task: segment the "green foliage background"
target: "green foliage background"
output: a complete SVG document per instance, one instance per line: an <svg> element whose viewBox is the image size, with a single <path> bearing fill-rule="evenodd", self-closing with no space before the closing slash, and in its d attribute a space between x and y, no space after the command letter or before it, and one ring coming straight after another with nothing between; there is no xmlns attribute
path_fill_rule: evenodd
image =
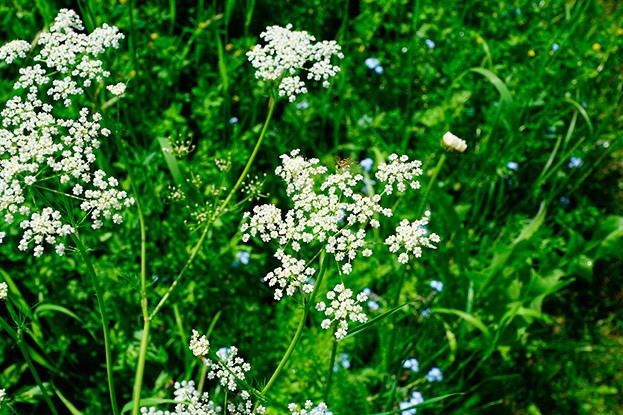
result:
<svg viewBox="0 0 623 415"><path fill-rule="evenodd" d="M372 157L376 165L394 152L424 161L425 185L443 153L440 138L448 130L468 141L465 154L448 153L426 202L431 214L430 229L442 236L438 251L427 251L422 261L405 269L389 257L375 257L355 268L352 288L371 288L381 306L377 316L401 304L407 305L340 344L337 352L349 354L352 367L334 372L327 404L336 415L398 412L398 405L416 387L427 399L418 414L589 414L616 413L623 410L622 332L623 280L623 169L621 148L623 72L623 11L617 1L352 1L88 1L14 1L0 4L0 40L33 39L64 6L78 11L89 31L103 23L118 26L127 37L120 50L105 56L116 82L127 82L126 96L102 113L115 138L103 144L99 166L123 179L132 171L146 219L150 303L156 303L187 259L199 236L193 214L225 197L218 189L232 186L246 162L266 116L269 86L257 80L245 55L266 26L290 24L321 39L336 39L344 50L341 72L329 90L314 89L291 104L280 100L251 175L267 174L262 192L270 203L285 204L285 191L273 174L279 155L296 148L332 167L334 156L356 160ZM200 363L187 348L191 329L212 330L210 340L215 347L234 345L253 366L253 383L261 386L269 378L294 332L301 311L294 301L273 302L273 291L260 280L272 268L274 247L242 243L239 228L243 213L254 205L248 202L235 206L214 224L190 271L152 325L142 397L171 398L170 381L199 378ZM109 413L100 324L94 294L79 255L37 257L18 251L15 237L0 244L1 279L9 283L11 304L16 307L34 363L55 391L54 401L61 413ZM126 211L124 225L86 236L109 302L117 392L122 405L130 401L142 325L139 302L140 228L136 209ZM293 357L269 396L276 413L286 413L287 402L323 398L328 377L333 337L319 328L320 316L312 315ZM0 339L0 386L6 388L15 414L43 414L49 411L14 339L4 331ZM401 198L395 216L416 219L421 192ZM15 73L3 66L0 89L2 103L10 96ZM188 138L193 148L186 157L176 158L162 150ZM445 373L442 383L426 383L425 373L435 365ZM185 203L170 202L171 185L180 187L189 197ZM401 366L410 356L419 359L421 372L412 375ZM444 282L444 292L435 296L428 285L430 279ZM250 264L234 266L239 251L251 252ZM376 57L384 69L380 76L363 62ZM232 161L225 173L216 168L215 159ZM579 168L569 168L572 156L584 161ZM0 315L10 326L16 327L3 308ZM431 307L428 319L419 312Z"/></svg>

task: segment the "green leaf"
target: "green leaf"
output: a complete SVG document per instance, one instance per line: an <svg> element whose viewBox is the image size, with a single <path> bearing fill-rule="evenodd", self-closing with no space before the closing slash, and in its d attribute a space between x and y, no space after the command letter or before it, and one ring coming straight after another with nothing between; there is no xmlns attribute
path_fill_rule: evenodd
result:
<svg viewBox="0 0 623 415"><path fill-rule="evenodd" d="M159 137L158 141L162 150L162 154L169 169L176 185L180 186L183 182L182 176L179 169L177 161L172 154L171 149L171 145L170 140L166 137Z"/></svg>
<svg viewBox="0 0 623 415"><path fill-rule="evenodd" d="M444 314L452 314L457 316L464 320L473 326L479 329L486 338L490 341L491 339L491 333L488 327L477 317L466 312L459 310L455 309L439 308L435 308L430 311L435 313Z"/></svg>

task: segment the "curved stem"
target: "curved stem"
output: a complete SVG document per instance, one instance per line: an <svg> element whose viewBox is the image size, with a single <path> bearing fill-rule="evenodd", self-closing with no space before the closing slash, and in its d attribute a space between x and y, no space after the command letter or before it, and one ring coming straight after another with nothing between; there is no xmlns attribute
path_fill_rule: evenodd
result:
<svg viewBox="0 0 623 415"><path fill-rule="evenodd" d="M180 280L184 275L189 268L195 258L205 239L208 233L209 227L209 223L207 223L198 241L193 248L190 256L184 265L182 269L175 278L173 282L166 292L162 297L154 309L149 316L150 321L155 317L171 294L174 289L179 283Z"/></svg>
<svg viewBox="0 0 623 415"><path fill-rule="evenodd" d="M338 343L337 339L334 336L333 341L332 351L330 360L328 374L327 379L327 383L325 391L324 398L323 402L327 403L331 386L332 379L334 370L335 361L337 353Z"/></svg>
<svg viewBox="0 0 623 415"><path fill-rule="evenodd" d="M441 156L433 172L424 194L420 202L417 212L418 219L423 213L425 205L431 190L446 159L446 153L444 152Z"/></svg>
<svg viewBox="0 0 623 415"><path fill-rule="evenodd" d="M24 343L23 338L22 331L18 329L17 334L17 342L20 350L33 376L43 395L45 400L51 411L55 415L59 415L53 403L50 398L50 395L52 395L52 391L49 391L47 387L45 387L39 376L33 363L31 359L27 348Z"/></svg>
<svg viewBox="0 0 623 415"><path fill-rule="evenodd" d="M146 224L138 190L134 181L128 155L126 149L120 139L118 145L121 149L123 160L126 165L137 209L140 228L141 254L140 277L140 302L144 325L142 335L133 388L133 398L132 415L138 415L140 410L140 393L142 388L142 384L147 352L150 324L151 320L149 314L147 296L146 239Z"/></svg>
<svg viewBox="0 0 623 415"><path fill-rule="evenodd" d="M118 408L116 400L114 385L111 350L107 313L107 309L103 291L89 255L78 234L76 233L71 236L86 265L88 274L90 275L96 294L104 338L106 361L107 376L109 392L113 415L118 415Z"/></svg>
<svg viewBox="0 0 623 415"><path fill-rule="evenodd" d="M214 213L212 220L222 214L235 193L241 185L249 171L258 152L267 130L270 121L274 112L276 101L272 96L269 100L267 117L265 121L257 142L241 174L224 201ZM197 254L207 235L210 224L208 221L199 240L193 248L191 255L180 272L175 278L172 284L149 316L152 320L162 307L189 267Z"/></svg>
<svg viewBox="0 0 623 415"><path fill-rule="evenodd" d="M268 105L268 113L259 137L253 150L240 176L224 201L215 213L215 216L220 215L242 183L246 177L255 158L256 157L267 130L270 121L274 112L276 102L274 98L270 97Z"/></svg>
<svg viewBox="0 0 623 415"><path fill-rule="evenodd" d="M311 306L322 282L325 273L327 260L325 258L325 254L323 250L320 260L321 265L319 275L313 291L304 307L303 313L296 331L284 355L268 382L259 394L263 397L274 383L287 362L300 338Z"/></svg>

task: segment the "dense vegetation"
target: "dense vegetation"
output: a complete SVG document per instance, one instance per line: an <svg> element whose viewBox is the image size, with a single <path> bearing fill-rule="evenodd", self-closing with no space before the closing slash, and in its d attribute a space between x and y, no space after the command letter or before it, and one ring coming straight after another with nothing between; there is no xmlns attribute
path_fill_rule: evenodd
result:
<svg viewBox="0 0 623 415"><path fill-rule="evenodd" d="M0 4L0 41L26 40L28 51L10 63L0 48L0 193L0 281L8 291L0 306L0 414L136 414L140 406L174 410L174 383L193 380L224 413L251 413L261 404L269 415L297 413L288 403L325 402L333 414L546 414L602 414L623 412L623 149L623 8L614 0L433 2L392 0L288 1L72 1L16 0ZM41 40L62 8L74 10L83 22L85 36L107 23L125 36L99 56L107 73L67 99L44 95L45 79L36 87L58 119L78 120L81 107L102 115L101 130L78 152L92 158L85 173L69 180L98 187L97 169L119 180L101 184L122 203L100 217L98 205L79 206L91 196L67 185L51 165L67 155L15 157L27 150L49 151L42 125L6 109L16 95L33 104L28 87L14 88L23 68L37 64ZM361 251L347 267L325 239L296 249L295 239L265 241L249 225L256 207L270 203L294 215L304 210L275 170L298 156L319 159L307 203L322 202L325 189L339 189L328 206L340 237L364 228L371 257ZM270 25L287 26L341 46L327 58L340 69L327 86L306 80L310 62L300 71L308 90L289 99L279 94L279 81L258 77L246 53L270 42L258 36ZM366 318L349 322L348 335L336 337L337 319L325 329L326 310L315 308L340 282L356 296ZM52 206L76 232L59 230L55 241L20 240L46 206ZM294 294L280 297L263 277L283 264L278 245L304 263L289 280ZM233 392L208 374L233 352L252 365ZM420 189L386 189L377 173L382 166L418 172L413 160L421 160ZM382 245L404 219L422 247L421 259L402 245L395 255ZM383 206L355 225L348 220L350 197L371 199L382 194ZM29 212L10 211L8 201L24 189ZM241 391L249 391L253 409L226 408L226 402L240 402ZM464 153L447 143L448 131L467 142ZM196 352L202 344L192 330L209 339L210 352ZM44 78L55 79L67 75L48 66ZM350 174L355 182L341 187L333 183ZM309 219L301 213L283 232ZM49 164L29 173L27 163ZM307 229L320 240L318 229Z"/></svg>

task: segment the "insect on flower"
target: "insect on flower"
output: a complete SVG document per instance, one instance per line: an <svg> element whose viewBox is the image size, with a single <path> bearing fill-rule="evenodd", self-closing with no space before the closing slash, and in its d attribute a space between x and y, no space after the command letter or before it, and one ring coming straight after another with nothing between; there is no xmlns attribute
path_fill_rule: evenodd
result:
<svg viewBox="0 0 623 415"><path fill-rule="evenodd" d="M348 168L351 164L355 164L356 162L347 157L347 158L342 159L338 156L334 154L334 158L336 162L336 170Z"/></svg>

